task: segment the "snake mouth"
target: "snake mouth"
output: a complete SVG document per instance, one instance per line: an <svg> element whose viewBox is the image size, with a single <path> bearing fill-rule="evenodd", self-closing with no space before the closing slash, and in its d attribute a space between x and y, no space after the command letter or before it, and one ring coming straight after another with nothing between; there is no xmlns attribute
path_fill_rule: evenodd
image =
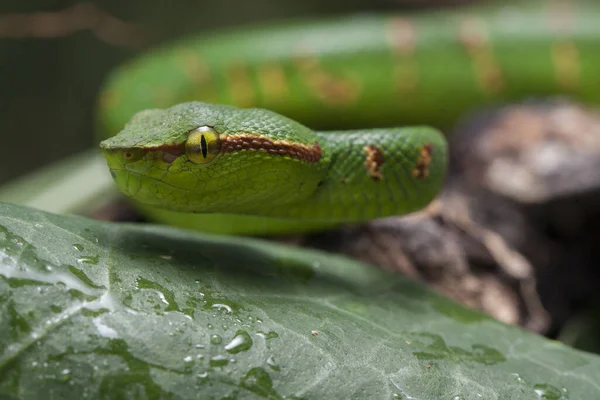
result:
<svg viewBox="0 0 600 400"><path fill-rule="evenodd" d="M140 203L161 208L173 208L177 206L177 202L191 195L200 196L197 194L210 195L210 191L206 191L206 183L199 172L190 167L183 146L161 146L153 148L114 148L104 149L104 154L113 180L123 194Z"/></svg>
<svg viewBox="0 0 600 400"><path fill-rule="evenodd" d="M114 161L117 161L124 166L134 163L144 159L161 160L166 164L170 164L176 160L181 155L185 154L185 146L182 144L172 144L153 147L135 148L137 147L110 148L105 148L103 149L106 156Z"/></svg>
<svg viewBox="0 0 600 400"><path fill-rule="evenodd" d="M184 192L185 189L169 183L162 178L168 172L164 170L156 176L151 173L142 173L131 168L126 165L119 164L115 165L109 164L110 173L114 181L124 195L134 200L147 205L161 207L170 207L169 201L164 193L169 192Z"/></svg>
<svg viewBox="0 0 600 400"><path fill-rule="evenodd" d="M134 198L137 190L132 190L132 186L131 182L135 175L138 181L144 175L148 175L149 178L161 181L167 173L169 169L185 152L184 147L171 145L152 148L134 148L130 147L118 148L104 148L103 151L112 178L124 194Z"/></svg>
<svg viewBox="0 0 600 400"><path fill-rule="evenodd" d="M129 197L135 198L140 188L140 184L144 175L149 179L162 180L162 177L167 173L168 169L184 152L180 147L172 146L163 146L154 148L104 148L103 150L111 176L122 192Z"/></svg>

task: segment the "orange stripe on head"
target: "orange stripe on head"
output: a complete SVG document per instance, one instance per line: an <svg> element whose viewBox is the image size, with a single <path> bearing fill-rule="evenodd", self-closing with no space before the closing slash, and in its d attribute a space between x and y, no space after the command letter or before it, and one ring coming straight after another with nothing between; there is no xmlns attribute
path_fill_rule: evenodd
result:
<svg viewBox="0 0 600 400"><path fill-rule="evenodd" d="M262 151L273 155L288 156L292 158L311 163L316 163L322 158L322 151L320 145L316 142L312 145L296 143L291 143L286 141L280 140L275 141L263 136L254 134L239 134L237 135L226 135L221 138L221 151L224 153L229 153L246 150L249 151Z"/></svg>

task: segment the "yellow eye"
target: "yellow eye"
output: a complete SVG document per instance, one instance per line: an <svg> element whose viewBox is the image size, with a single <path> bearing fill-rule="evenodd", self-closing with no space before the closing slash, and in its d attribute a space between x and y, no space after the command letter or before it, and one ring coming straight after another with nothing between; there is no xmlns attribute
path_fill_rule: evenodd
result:
<svg viewBox="0 0 600 400"><path fill-rule="evenodd" d="M216 158L219 153L220 145L219 135L212 127L203 126L191 131L185 144L185 150L187 158L192 162L198 164L205 164L210 162Z"/></svg>

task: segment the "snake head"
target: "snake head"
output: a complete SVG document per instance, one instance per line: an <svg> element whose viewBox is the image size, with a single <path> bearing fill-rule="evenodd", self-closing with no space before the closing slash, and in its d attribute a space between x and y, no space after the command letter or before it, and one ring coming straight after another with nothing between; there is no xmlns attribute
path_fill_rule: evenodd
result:
<svg viewBox="0 0 600 400"><path fill-rule="evenodd" d="M265 208L302 200L313 192L326 171L328 161L319 144L316 135L308 128L279 114L264 109L239 109L234 107L196 102L188 102L165 109L149 109L134 115L121 132L100 144L115 182L125 194L144 204L186 212L256 213Z"/></svg>

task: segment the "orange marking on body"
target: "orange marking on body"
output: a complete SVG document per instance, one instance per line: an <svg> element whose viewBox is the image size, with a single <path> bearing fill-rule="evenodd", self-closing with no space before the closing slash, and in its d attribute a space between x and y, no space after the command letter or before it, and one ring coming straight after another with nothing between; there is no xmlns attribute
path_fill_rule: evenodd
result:
<svg viewBox="0 0 600 400"><path fill-rule="evenodd" d="M313 145L309 145L298 143L293 143L282 140L273 140L264 136L256 134L238 134L236 135L224 135L221 139L221 152L228 153L245 150L252 151L261 151L275 155L286 156L311 163L316 163L322 158L322 151L320 146L316 141Z"/></svg>
<svg viewBox="0 0 600 400"><path fill-rule="evenodd" d="M213 75L209 65L195 52L188 50L180 50L176 55L176 57L178 64L191 82L193 87L193 91L191 95L191 99L201 99L204 101L209 101L218 102L218 96L213 81Z"/></svg>
<svg viewBox="0 0 600 400"><path fill-rule="evenodd" d="M429 168L430 163L431 165L433 150L433 146L431 143L427 143L421 148L417 162L415 167L412 171L413 177L420 179L426 178L430 175Z"/></svg>
<svg viewBox="0 0 600 400"><path fill-rule="evenodd" d="M152 97L157 108L158 107L167 107L173 105L175 97L171 89L165 86L161 86L153 88L153 95Z"/></svg>
<svg viewBox="0 0 600 400"><path fill-rule="evenodd" d="M235 64L227 67L227 75L229 82L229 88L230 98L233 104L239 107L246 107L255 104L255 95L254 90L249 72L247 68L240 64Z"/></svg>
<svg viewBox="0 0 600 400"><path fill-rule="evenodd" d="M415 52L417 39L417 33L413 23L409 19L400 17L395 17L388 21L386 28L386 37L394 55L394 81L399 90L404 93L414 92L418 87L419 76L418 71L418 67L415 56Z"/></svg>
<svg viewBox="0 0 600 400"><path fill-rule="evenodd" d="M570 39L570 35L576 22L574 17L573 6L570 2L555 2L549 9L549 21L550 27L553 33L557 38L552 45L552 56L556 79L560 87L564 89L573 89L578 86L580 77L580 62L579 51L575 43Z"/></svg>
<svg viewBox="0 0 600 400"><path fill-rule="evenodd" d="M274 64L264 65L259 68L258 73L259 83L266 100L279 100L289 94L289 89L285 74L285 72L281 66Z"/></svg>
<svg viewBox="0 0 600 400"><path fill-rule="evenodd" d="M503 79L500 67L495 58L489 42L489 38L483 21L475 17L471 17L462 20L460 23L459 34L460 41L465 48L473 63L476 74L480 85L485 92L489 94L495 94L501 91L504 85Z"/></svg>
<svg viewBox="0 0 600 400"><path fill-rule="evenodd" d="M381 168L384 162L383 152L378 146L372 145L364 146L364 150L367 155L365 162L365 167L369 175L373 180L377 182L383 179L383 174Z"/></svg>
<svg viewBox="0 0 600 400"><path fill-rule="evenodd" d="M318 98L328 104L336 106L345 106L354 103L358 98L360 91L360 87L357 80L346 77L336 77L324 69L317 58L307 55L305 51L295 58L295 63L301 74L303 74L309 87Z"/></svg>
<svg viewBox="0 0 600 400"><path fill-rule="evenodd" d="M99 102L101 110L109 110L114 108L118 106L119 100L119 96L116 91L112 89L108 89L101 94L99 98Z"/></svg>
<svg viewBox="0 0 600 400"><path fill-rule="evenodd" d="M579 52L576 46L573 42L566 40L560 40L552 44L552 53L557 82L564 89L573 89L577 87L579 83L580 71Z"/></svg>
<svg viewBox="0 0 600 400"><path fill-rule="evenodd" d="M176 56L178 63L191 81L198 86L208 83L211 79L211 72L209 66L195 53L191 51L180 51Z"/></svg>

